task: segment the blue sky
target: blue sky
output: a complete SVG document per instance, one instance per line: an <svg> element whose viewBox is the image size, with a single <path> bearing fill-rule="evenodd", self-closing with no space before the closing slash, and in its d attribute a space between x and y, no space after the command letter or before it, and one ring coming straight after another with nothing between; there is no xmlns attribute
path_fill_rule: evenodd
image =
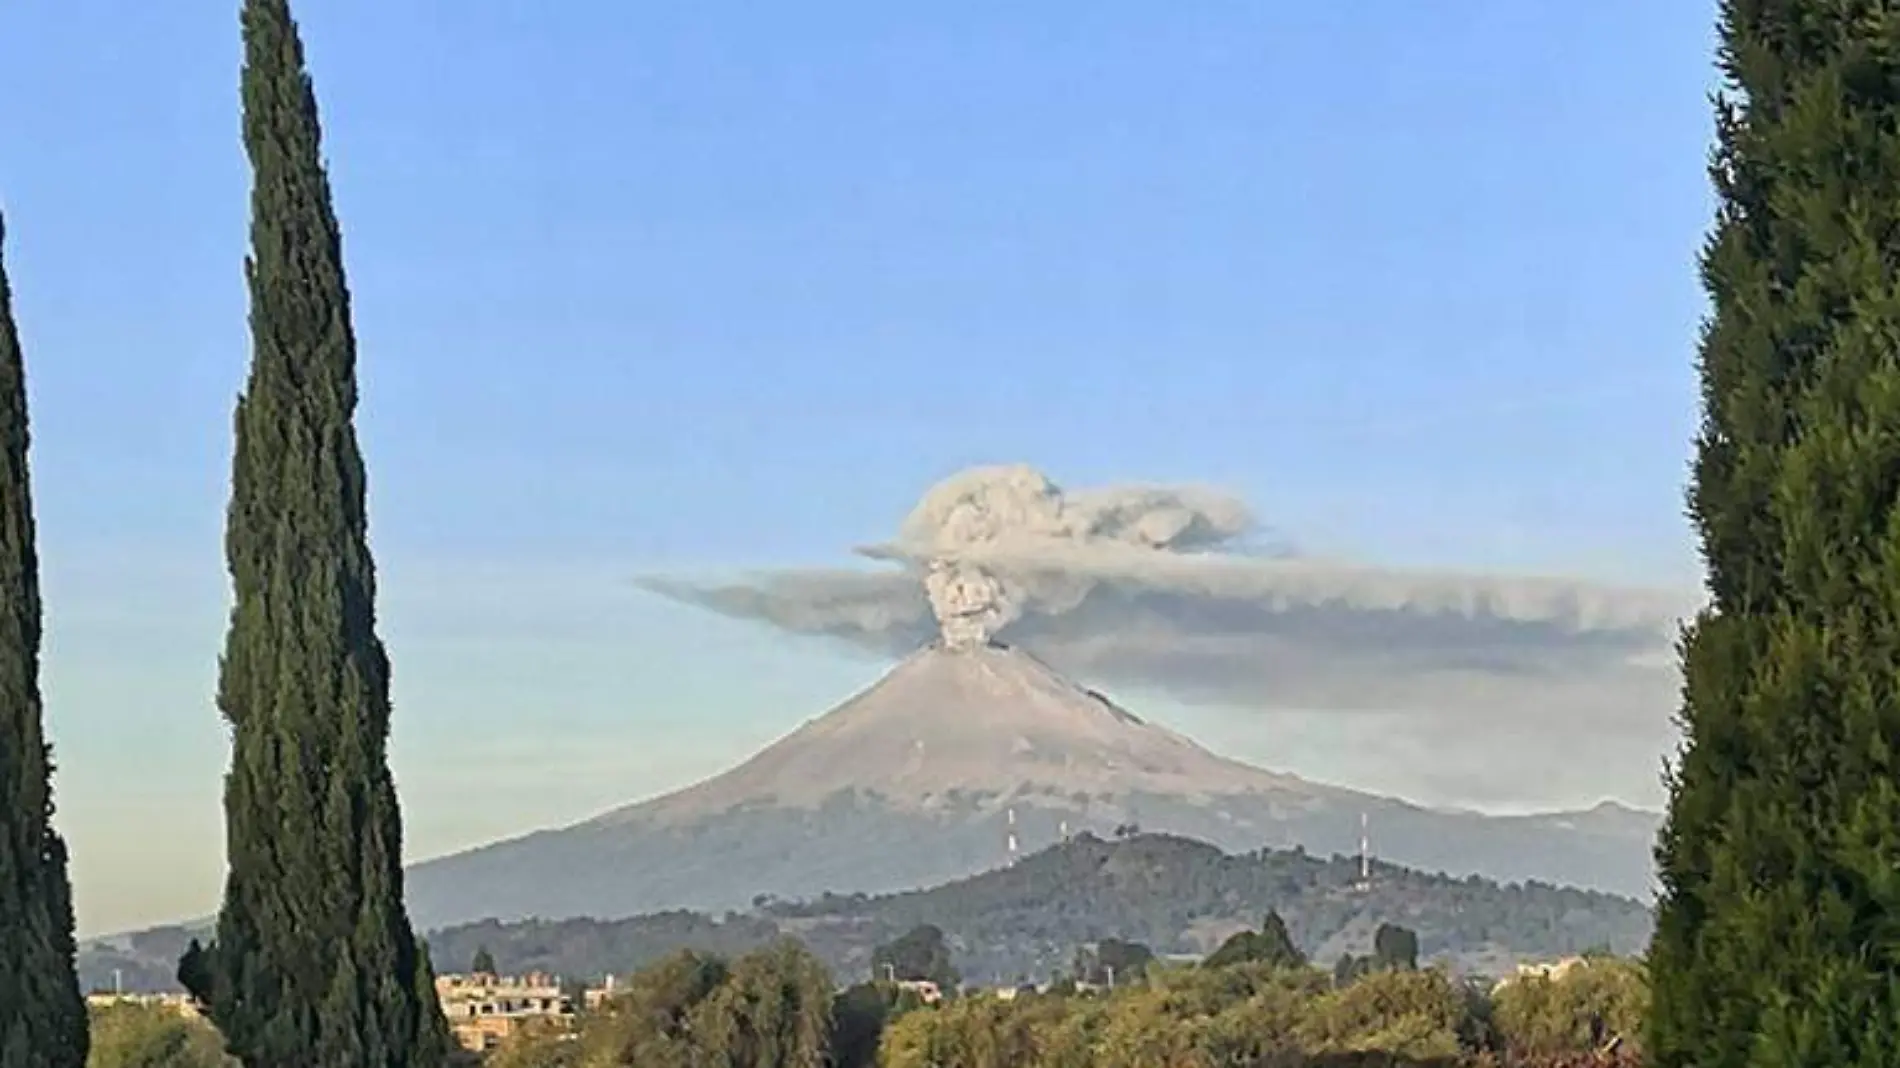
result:
<svg viewBox="0 0 1900 1068"><path fill-rule="evenodd" d="M1065 482L1194 481L1238 491L1279 531L1323 552L1387 563L1556 572L1639 582L1694 581L1680 490L1694 416L1695 252L1706 221L1710 5L1614 0L1586 5L1386 0L1330 5L1136 3L907 5L330 0L299 5L324 117L363 354L363 430L398 703L396 750L413 851L424 855L579 816L712 772L867 682L879 665L643 596L627 581L640 571L841 562L846 547L887 536L924 487L968 463L1027 460ZM225 609L221 537L232 406L248 354L242 279L248 178L237 136L235 4L84 0L0 6L0 196L29 368L49 631L45 681L84 928L94 932L209 908L218 889L224 733L210 698ZM1176 708L1171 719L1242 757L1368 786L1429 793L1403 766L1328 728Z"/></svg>

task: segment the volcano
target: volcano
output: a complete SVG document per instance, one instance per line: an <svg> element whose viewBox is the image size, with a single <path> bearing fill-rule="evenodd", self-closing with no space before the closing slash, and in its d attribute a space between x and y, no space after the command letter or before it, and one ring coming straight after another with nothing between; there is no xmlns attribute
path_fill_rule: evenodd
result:
<svg viewBox="0 0 1900 1068"><path fill-rule="evenodd" d="M560 829L544 831L415 865L408 874L409 911L424 929L485 918L619 917L672 908L739 909L762 899L919 888L989 870L1083 830L1105 835L1134 826L1197 838L1231 850L1298 847L1322 854L1357 852L1363 820L1374 829L1378 857L1412 867L1515 881L1534 879L1648 897L1655 815L1608 805L1587 812L1508 817L1435 810L1304 780L1222 757L1071 681L1025 652L992 642L931 645L901 662L877 683L731 770L688 788Z"/></svg>

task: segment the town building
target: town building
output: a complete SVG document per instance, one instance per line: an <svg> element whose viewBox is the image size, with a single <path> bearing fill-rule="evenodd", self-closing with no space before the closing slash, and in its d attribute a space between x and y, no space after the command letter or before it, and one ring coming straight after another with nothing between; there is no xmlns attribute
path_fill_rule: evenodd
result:
<svg viewBox="0 0 1900 1068"><path fill-rule="evenodd" d="M586 1012L595 1012L601 1010L609 1001L625 992L618 987L616 976L606 975L601 986L591 986L583 990L583 1007Z"/></svg>
<svg viewBox="0 0 1900 1068"><path fill-rule="evenodd" d="M1589 959L1579 956L1570 956L1555 961L1519 963L1515 975L1507 976L1496 983L1493 990L1500 990L1514 983L1531 979L1540 979L1552 982L1559 981L1576 969L1588 967Z"/></svg>
<svg viewBox="0 0 1900 1068"><path fill-rule="evenodd" d="M87 995L86 1001L89 1008L100 1009L122 1006L138 1006L164 1009L185 1017L196 1017L201 1014L196 1002L188 995L182 993L138 994L104 992Z"/></svg>
<svg viewBox="0 0 1900 1068"><path fill-rule="evenodd" d="M541 973L533 973L516 978L484 974L439 976L435 981L438 998L456 1041L467 1050L481 1052L492 1050L525 1028L535 1026L570 1026L575 1008L562 991L557 978Z"/></svg>
<svg viewBox="0 0 1900 1068"><path fill-rule="evenodd" d="M911 993L924 1005L936 1005L942 1001L942 992L938 984L929 980L901 980L895 984L900 991Z"/></svg>

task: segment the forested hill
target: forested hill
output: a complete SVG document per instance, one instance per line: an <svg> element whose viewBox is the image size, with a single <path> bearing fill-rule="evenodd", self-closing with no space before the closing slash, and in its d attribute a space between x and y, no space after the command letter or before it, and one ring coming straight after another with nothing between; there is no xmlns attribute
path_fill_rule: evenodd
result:
<svg viewBox="0 0 1900 1068"><path fill-rule="evenodd" d="M1418 933L1421 956L1492 975L1525 958L1548 958L1599 948L1636 953L1647 943L1652 917L1643 903L1613 895L1535 884L1502 886L1476 877L1459 879L1374 863L1369 887L1359 888L1357 858L1320 859L1294 850L1230 855L1204 843L1172 836L1138 835L1117 842L1084 835L1004 868L926 890L887 895L833 895L806 902L762 901L756 914L719 919L678 912L615 921L575 920L469 924L438 931L428 938L439 969L457 968L485 945L505 970L546 970L573 977L626 972L686 945L733 954L783 932L803 938L844 980L867 974L872 949L925 922L945 931L965 977L982 983L1044 976L1070 962L1077 946L1111 936L1141 942L1162 954L1202 954L1239 929L1258 925L1267 910L1279 911L1299 945L1317 961L1328 962L1345 952L1366 953L1378 923L1398 923Z"/></svg>

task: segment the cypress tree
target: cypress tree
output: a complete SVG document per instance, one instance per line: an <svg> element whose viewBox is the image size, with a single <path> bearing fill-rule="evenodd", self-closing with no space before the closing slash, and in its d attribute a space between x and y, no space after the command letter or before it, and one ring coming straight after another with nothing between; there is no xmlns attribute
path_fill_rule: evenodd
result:
<svg viewBox="0 0 1900 1068"><path fill-rule="evenodd" d="M38 678L42 623L35 527L28 468L29 428L23 357L12 313L11 292L4 266L0 261L0 1068L83 1068L88 1052L88 1020L75 973L75 941L66 848L53 827L52 758L44 738ZM4 244L4 221L0 219L0 244Z"/></svg>
<svg viewBox="0 0 1900 1068"><path fill-rule="evenodd" d="M317 109L297 30L285 0L244 0L243 137L253 170L251 252L247 264L253 356L248 381L237 406L232 490L225 545L235 595L220 673L218 704L233 731L232 760L225 784L228 874L214 943L190 948L179 974L247 1068L410 1068L440 1063L448 1046L429 964L404 911L400 811L386 756L390 718L389 664L375 629L373 566L367 540L365 472L353 424L357 399L356 354L337 223L321 154Z"/></svg>
<svg viewBox="0 0 1900 1068"><path fill-rule="evenodd" d="M1706 565L1709 604L1682 634L1684 747L1671 774L1671 809L1657 849L1662 893L1650 963L1654 991L1647 1046L1657 1068L1900 1065L1900 222L1900 11L1878 0L1724 0L1720 16L1720 61L1727 88L1716 97L1717 144L1710 167L1720 206L1700 263L1711 306L1700 347L1703 414L1688 502Z"/></svg>

